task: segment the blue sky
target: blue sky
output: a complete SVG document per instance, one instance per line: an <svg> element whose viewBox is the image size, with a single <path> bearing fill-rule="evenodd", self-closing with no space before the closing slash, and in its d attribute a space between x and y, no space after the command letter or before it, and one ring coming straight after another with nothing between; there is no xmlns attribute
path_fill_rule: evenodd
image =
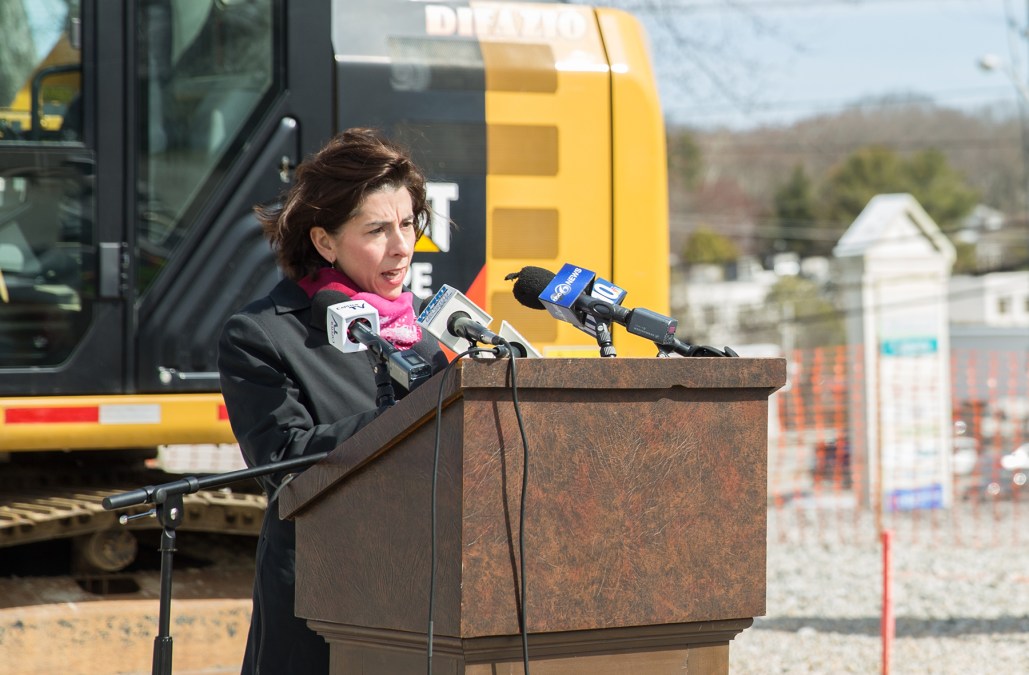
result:
<svg viewBox="0 0 1029 675"><path fill-rule="evenodd" d="M1026 81L1026 57L1029 41L1024 37L1026 2L1009 0L604 0L592 3L626 8L642 21L650 37L663 105L669 120L705 127L725 125L739 129L766 124L784 124L816 114L838 110L863 98L918 94L928 96L941 105L976 110L990 106L1012 113L1020 97L1010 79L1000 72L986 73L976 65L982 54L994 53L1019 73L1020 81Z"/></svg>

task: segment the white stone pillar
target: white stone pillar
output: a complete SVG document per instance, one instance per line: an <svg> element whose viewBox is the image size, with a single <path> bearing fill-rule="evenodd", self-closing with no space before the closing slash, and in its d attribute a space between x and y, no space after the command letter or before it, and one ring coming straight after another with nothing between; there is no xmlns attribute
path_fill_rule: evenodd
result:
<svg viewBox="0 0 1029 675"><path fill-rule="evenodd" d="M834 277L841 288L849 344L861 346L862 362L850 364L849 381L863 388L862 396L850 396L849 423L852 466L862 473L855 476L855 489L863 503L886 511L947 507L952 501L952 430L950 390L950 349L948 327L948 282L955 255L954 247L911 194L887 194L874 197L834 247Z"/></svg>

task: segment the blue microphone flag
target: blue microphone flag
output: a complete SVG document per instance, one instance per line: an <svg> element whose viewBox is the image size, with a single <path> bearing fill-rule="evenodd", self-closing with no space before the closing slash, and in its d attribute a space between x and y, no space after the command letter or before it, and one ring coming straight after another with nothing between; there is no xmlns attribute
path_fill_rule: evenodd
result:
<svg viewBox="0 0 1029 675"><path fill-rule="evenodd" d="M548 285L539 296L540 301L551 315L559 320L567 322L585 331L585 325L579 318L573 307L575 302L587 289L596 276L592 271L570 264L564 264Z"/></svg>

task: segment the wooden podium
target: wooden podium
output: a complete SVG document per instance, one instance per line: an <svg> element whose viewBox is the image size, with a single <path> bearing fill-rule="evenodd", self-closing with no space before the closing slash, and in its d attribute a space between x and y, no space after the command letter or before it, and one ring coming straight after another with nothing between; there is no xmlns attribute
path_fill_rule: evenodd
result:
<svg viewBox="0 0 1029 675"><path fill-rule="evenodd" d="M534 359L517 361L517 395L528 446L528 479L525 509L526 612L531 670L538 675L553 673L728 673L728 642L765 611L768 396L785 383L785 359L691 358ZM443 375L439 373L289 484L281 493L280 514L297 522L297 614L330 643L332 673L425 673L426 664L431 538L431 496L436 426L434 418ZM439 434L436 590L434 600L433 673L522 673L519 603L519 536L523 451L506 360L457 363L442 383L443 412Z"/></svg>

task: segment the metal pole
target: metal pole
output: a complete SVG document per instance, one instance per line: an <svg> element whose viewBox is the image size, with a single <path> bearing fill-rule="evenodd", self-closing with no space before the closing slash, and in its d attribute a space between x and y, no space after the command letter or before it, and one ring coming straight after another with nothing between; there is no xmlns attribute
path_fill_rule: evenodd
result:
<svg viewBox="0 0 1029 675"><path fill-rule="evenodd" d="M183 502L183 495L179 493L168 494L164 488L158 488L155 495L157 517L163 528L160 545L161 559L158 633L154 640L152 675L172 675L173 640L170 632L171 616L173 555L175 551L176 535L175 528L184 521Z"/></svg>
<svg viewBox="0 0 1029 675"><path fill-rule="evenodd" d="M161 554L160 597L158 632L154 639L152 675L172 675L173 638L170 633L170 616L172 577L172 560L175 549L175 540L176 534L174 529L166 527L162 530L160 549Z"/></svg>
<svg viewBox="0 0 1029 675"><path fill-rule="evenodd" d="M881 535L883 558L883 584L881 618L881 638L882 644L881 671L882 675L889 675L892 646L895 635L895 618L893 605L892 582L892 530L882 530Z"/></svg>

